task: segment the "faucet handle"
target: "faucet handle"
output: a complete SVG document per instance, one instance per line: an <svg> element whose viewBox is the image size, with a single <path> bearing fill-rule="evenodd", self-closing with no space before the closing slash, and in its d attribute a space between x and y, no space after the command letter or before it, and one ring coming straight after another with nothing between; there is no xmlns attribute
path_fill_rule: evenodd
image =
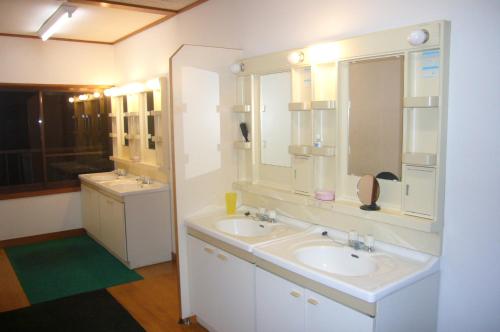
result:
<svg viewBox="0 0 500 332"><path fill-rule="evenodd" d="M264 207L260 207L258 210L258 213L262 215L266 214L266 209Z"/></svg>
<svg viewBox="0 0 500 332"><path fill-rule="evenodd" d="M374 236L368 234L364 236L364 243L368 250L369 251L373 251L374 249L375 240Z"/></svg>

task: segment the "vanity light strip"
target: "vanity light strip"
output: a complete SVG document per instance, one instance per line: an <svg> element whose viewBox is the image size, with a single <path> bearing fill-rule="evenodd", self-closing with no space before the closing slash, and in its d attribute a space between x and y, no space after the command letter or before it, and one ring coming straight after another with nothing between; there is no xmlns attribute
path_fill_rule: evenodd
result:
<svg viewBox="0 0 500 332"><path fill-rule="evenodd" d="M319 283L304 277L260 258L256 257L255 262L258 267L301 286L313 291L328 298L362 313L371 317L376 317L376 303L367 302Z"/></svg>
<svg viewBox="0 0 500 332"><path fill-rule="evenodd" d="M190 227L187 227L188 234L200 240L212 245L229 253L250 263L255 264L256 257L252 254L246 251L233 246L212 237L196 230Z"/></svg>

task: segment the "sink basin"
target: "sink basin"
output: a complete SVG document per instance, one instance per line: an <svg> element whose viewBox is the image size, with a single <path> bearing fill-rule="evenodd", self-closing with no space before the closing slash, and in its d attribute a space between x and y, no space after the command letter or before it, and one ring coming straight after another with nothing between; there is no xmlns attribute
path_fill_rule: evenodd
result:
<svg viewBox="0 0 500 332"><path fill-rule="evenodd" d="M326 272L346 276L361 276L369 274L377 270L377 263L365 253L357 252L348 247L320 246L312 246L298 249L294 252L295 256L302 264Z"/></svg>
<svg viewBox="0 0 500 332"><path fill-rule="evenodd" d="M269 225L265 225L249 219L239 218L231 218L227 219L221 220L216 223L216 228L221 231L229 234L238 236L247 237L263 236L271 233L274 229Z"/></svg>

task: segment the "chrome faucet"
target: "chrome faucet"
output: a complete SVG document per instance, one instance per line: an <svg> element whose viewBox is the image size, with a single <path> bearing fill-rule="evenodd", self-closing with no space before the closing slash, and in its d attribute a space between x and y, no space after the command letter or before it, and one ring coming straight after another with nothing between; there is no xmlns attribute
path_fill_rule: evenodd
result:
<svg viewBox="0 0 500 332"><path fill-rule="evenodd" d="M248 216L249 216L255 220L259 221L263 221L272 223L276 223L277 220L276 215L276 211L272 210L270 210L267 214L265 208L259 208L259 211L255 213L255 216L250 216L252 215L248 212L244 214Z"/></svg>
<svg viewBox="0 0 500 332"><path fill-rule="evenodd" d="M138 183L139 184L152 184L152 181L150 177L148 176L140 176L136 178L136 180Z"/></svg>
<svg viewBox="0 0 500 332"><path fill-rule="evenodd" d="M356 231L352 231L350 232L349 233L349 238L348 243L349 247L350 247L356 250L363 250L367 251L371 253L375 250L374 245L375 240L373 236L371 235L365 235L364 238L364 242L358 239L358 235Z"/></svg>
<svg viewBox="0 0 500 332"><path fill-rule="evenodd" d="M371 235L365 235L364 238L364 242L359 240L357 232L353 231L352 230L349 234L348 246L356 250L364 250L371 253L375 251L374 244L375 240L373 236ZM323 231L321 234L322 236L329 237L327 231Z"/></svg>

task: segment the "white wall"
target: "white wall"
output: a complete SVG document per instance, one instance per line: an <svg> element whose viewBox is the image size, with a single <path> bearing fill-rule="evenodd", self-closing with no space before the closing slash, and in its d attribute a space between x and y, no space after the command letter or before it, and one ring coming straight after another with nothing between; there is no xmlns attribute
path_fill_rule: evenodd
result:
<svg viewBox="0 0 500 332"><path fill-rule="evenodd" d="M0 37L0 83L52 84L112 84L115 80L114 51L112 45L105 45L56 41L43 42L35 39L4 37ZM29 236L78 228L82 227L80 204L80 193L71 193L0 201L0 240Z"/></svg>
<svg viewBox="0 0 500 332"><path fill-rule="evenodd" d="M50 195L28 198L24 198L0 201L0 241L3 240L35 235L74 229L82 227L80 201L80 192Z"/></svg>
<svg viewBox="0 0 500 332"><path fill-rule="evenodd" d="M500 200L500 139L497 126L500 122L499 99L500 73L498 59L500 52L498 33L500 29L500 3L496 0L442 0L401 1L395 0L363 1L337 0L288 0L212 0L200 6L122 43L116 47L118 71L124 80L142 71L149 76L157 70L167 70L166 64L171 52L181 43L189 43L242 48L246 57L305 45L326 40L333 40L381 30L443 19L452 21L451 48L446 204L439 326L440 331L491 331L500 329L500 316L497 311L500 306L500 265L496 263L500 249L500 218L494 209Z"/></svg>
<svg viewBox="0 0 500 332"><path fill-rule="evenodd" d="M115 78L114 55L113 46L96 44L58 41L50 41L44 42L37 39L5 37L0 37L0 82L9 83L63 84L113 84Z"/></svg>

